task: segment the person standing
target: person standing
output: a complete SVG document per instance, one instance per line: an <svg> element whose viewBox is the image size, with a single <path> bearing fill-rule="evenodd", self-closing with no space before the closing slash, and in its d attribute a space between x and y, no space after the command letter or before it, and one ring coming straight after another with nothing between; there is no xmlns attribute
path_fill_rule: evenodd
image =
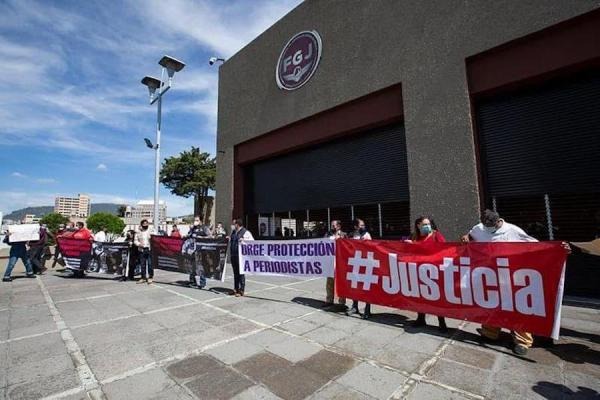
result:
<svg viewBox="0 0 600 400"><path fill-rule="evenodd" d="M35 274L42 274L46 270L43 259L44 254L48 239L47 231L46 227L42 225L39 230L39 240L29 242L29 256L32 267Z"/></svg>
<svg viewBox="0 0 600 400"><path fill-rule="evenodd" d="M152 231L150 229L148 220L143 219L140 224L139 232L138 230L134 237L134 244L138 250L138 256L140 261L141 273L141 279L136 283L145 283L151 284L153 281L153 269L150 250L150 244Z"/></svg>
<svg viewBox="0 0 600 400"><path fill-rule="evenodd" d="M433 219L427 216L421 216L415 220L414 227L414 231L410 239L405 242L418 244L423 243L442 243L446 241L444 237L438 229ZM418 313L418 317L412 326L421 327L426 325L426 313ZM448 330L444 317L438 316L439 331L447 334Z"/></svg>
<svg viewBox="0 0 600 400"><path fill-rule="evenodd" d="M105 242L107 242L107 231L106 227L102 226L100 230L94 235L94 241L102 243Z"/></svg>
<svg viewBox="0 0 600 400"><path fill-rule="evenodd" d="M66 228L64 224L60 224L57 231L55 233L55 250L54 254L53 261L51 268L55 268L56 263L57 264L58 260L61 256L60 249L58 245L58 240L56 240L66 232Z"/></svg>
<svg viewBox="0 0 600 400"><path fill-rule="evenodd" d="M181 238L181 234L177 226L178 225L173 225L172 228L170 235L170 237L177 238Z"/></svg>
<svg viewBox="0 0 600 400"><path fill-rule="evenodd" d="M230 254L234 278L234 295L237 297L244 296L245 284L245 274L240 273L239 258L238 250L240 241L250 240L254 240L253 236L243 225L243 221L240 217L232 220L230 244Z"/></svg>
<svg viewBox="0 0 600 400"><path fill-rule="evenodd" d="M346 233L342 231L341 221L337 220L332 220L330 227L331 229L325 237L334 240L342 239L347 237ZM335 281L333 277L326 277L326 301L322 307L329 307L334 305L334 295ZM346 302L346 298L338 298L338 304L345 307Z"/></svg>
<svg viewBox="0 0 600 400"><path fill-rule="evenodd" d="M203 289L206 285L206 280L204 272L204 265L201 251L198 247L196 241L201 239L210 237L210 229L205 225L201 223L202 218L200 216L196 216L188 234L185 246L187 246L185 253L189 256L192 266L192 270L189 278L190 286L198 286L198 288Z"/></svg>
<svg viewBox="0 0 600 400"><path fill-rule="evenodd" d="M81 239L86 240L93 241L93 236L91 232L87 229L85 228L85 224L80 221L76 223L76 230L72 233L72 238L77 239Z"/></svg>
<svg viewBox="0 0 600 400"><path fill-rule="evenodd" d="M497 212L487 209L481 215L481 222L473 227L468 233L461 238L462 243L467 243L471 241L480 242L537 242L538 240L528 235L524 230L517 226L504 221ZM513 352L518 355L526 355L533 342L533 337L531 333L523 331L511 331L514 344ZM477 330L482 337L491 340L497 340L501 332L501 327L493 327L482 323L482 327ZM563 246L569 251L568 244L564 243Z"/></svg>
<svg viewBox="0 0 600 400"><path fill-rule="evenodd" d="M353 221L354 232L351 234L351 238L357 240L372 240L370 233L367 230L365 224L363 220L358 218ZM353 300L351 308L345 314L349 316L355 314L359 314L358 305L358 300ZM369 303L365 303L365 308L361 318L365 319L369 319L371 316L371 306Z"/></svg>
<svg viewBox="0 0 600 400"><path fill-rule="evenodd" d="M3 278L3 282L11 282L13 279L11 275L15 265L20 258L25 266L26 270L26 276L29 278L35 278L35 274L34 274L30 260L27 254L27 247L26 242L17 242L11 243L9 240L10 232L7 232L3 241L5 243L11 246L9 254L9 259Z"/></svg>

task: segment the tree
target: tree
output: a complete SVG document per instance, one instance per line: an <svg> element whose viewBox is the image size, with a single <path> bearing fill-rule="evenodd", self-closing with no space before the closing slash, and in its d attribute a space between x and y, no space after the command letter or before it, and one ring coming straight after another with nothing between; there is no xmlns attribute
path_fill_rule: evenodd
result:
<svg viewBox="0 0 600 400"><path fill-rule="evenodd" d="M69 218L58 213L53 212L46 215L41 218L40 223L46 225L50 232L56 232L58 229L60 224L66 224L69 222Z"/></svg>
<svg viewBox="0 0 600 400"><path fill-rule="evenodd" d="M210 214L210 207L207 207L208 191L215 189L216 177L216 159L211 157L209 153L200 151L198 147L193 147L188 151L184 151L178 156L166 158L162 164L160 176L160 182L171 191L172 194L188 198L194 196L194 215L203 215L204 221L206 223Z"/></svg>
<svg viewBox="0 0 600 400"><path fill-rule="evenodd" d="M100 212L92 215L87 219L87 227L96 233L104 227L105 227L109 234L121 235L125 227L125 224L122 219L112 214Z"/></svg>

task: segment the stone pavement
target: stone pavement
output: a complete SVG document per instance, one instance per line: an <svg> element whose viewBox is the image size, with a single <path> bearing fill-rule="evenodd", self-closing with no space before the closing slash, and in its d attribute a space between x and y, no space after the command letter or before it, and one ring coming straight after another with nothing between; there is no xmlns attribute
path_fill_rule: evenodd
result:
<svg viewBox="0 0 600 400"><path fill-rule="evenodd" d="M84 279L65 278L63 273L49 270L46 274L35 279L24 278L0 284L0 399L83 399L90 398L127 399L389 399L591 399L600 397L600 311L594 308L564 307L562 338L554 347L534 347L525 358L514 356L510 351L508 334L503 342L492 345L479 343L475 324L449 320L450 334L440 334L434 325L423 329L410 328L415 313L374 306L374 319L366 321L321 308L325 284L323 280L302 280L274 277L248 277L246 297L236 298L225 295L232 281L209 283L209 291L183 287L187 275L157 270L154 285L114 281L106 275L91 275ZM13 275L23 276L23 266L18 266ZM0 260L0 271L4 270L7 260ZM435 325L437 320L430 316L427 321Z"/></svg>

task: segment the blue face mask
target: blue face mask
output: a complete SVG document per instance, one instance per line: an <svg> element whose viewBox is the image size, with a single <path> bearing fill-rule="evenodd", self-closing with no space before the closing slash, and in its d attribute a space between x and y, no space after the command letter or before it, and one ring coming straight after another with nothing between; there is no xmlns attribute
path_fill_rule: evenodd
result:
<svg viewBox="0 0 600 400"><path fill-rule="evenodd" d="M432 229L431 225L425 224L426 225L421 225L419 229L422 236L423 235L430 235L428 234L432 233Z"/></svg>

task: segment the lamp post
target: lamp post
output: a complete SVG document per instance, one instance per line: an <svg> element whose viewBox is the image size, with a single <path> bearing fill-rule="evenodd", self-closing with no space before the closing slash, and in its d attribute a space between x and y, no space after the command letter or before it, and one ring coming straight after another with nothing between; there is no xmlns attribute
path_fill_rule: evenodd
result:
<svg viewBox="0 0 600 400"><path fill-rule="evenodd" d="M162 67L160 80L154 77L146 76L142 79L141 83L148 87L150 99L150 105L157 103L156 141L154 145L148 138L144 139L147 147L155 150L155 171L154 194L154 205L153 222L156 232L158 232L160 224L159 189L160 167L160 147L161 127L162 97L171 87L174 74L180 71L185 67L185 63L166 55L158 62ZM165 82L165 72L167 72L168 79Z"/></svg>

